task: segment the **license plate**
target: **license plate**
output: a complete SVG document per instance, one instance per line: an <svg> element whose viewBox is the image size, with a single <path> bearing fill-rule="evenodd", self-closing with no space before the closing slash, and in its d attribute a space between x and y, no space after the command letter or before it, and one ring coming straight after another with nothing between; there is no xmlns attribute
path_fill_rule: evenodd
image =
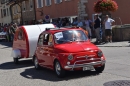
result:
<svg viewBox="0 0 130 86"><path fill-rule="evenodd" d="M93 70L95 68L92 66L85 66L84 68L83 66L83 71L89 70Z"/></svg>

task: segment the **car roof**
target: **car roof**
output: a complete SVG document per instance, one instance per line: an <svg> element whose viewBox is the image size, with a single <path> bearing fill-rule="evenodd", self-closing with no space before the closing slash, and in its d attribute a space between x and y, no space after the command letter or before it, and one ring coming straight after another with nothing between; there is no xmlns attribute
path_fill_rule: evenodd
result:
<svg viewBox="0 0 130 86"><path fill-rule="evenodd" d="M57 28L46 28L46 30L41 33L48 32L49 32L53 34L57 32L59 32L67 30L83 30L81 28L73 27L59 27L61 28L55 27Z"/></svg>

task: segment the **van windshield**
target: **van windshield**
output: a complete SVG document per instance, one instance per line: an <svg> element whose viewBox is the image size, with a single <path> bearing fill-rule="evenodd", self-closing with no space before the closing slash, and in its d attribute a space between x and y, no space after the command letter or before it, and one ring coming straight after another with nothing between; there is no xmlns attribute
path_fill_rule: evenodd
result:
<svg viewBox="0 0 130 86"><path fill-rule="evenodd" d="M73 41L78 42L87 41L88 39L88 38L82 30L67 30L59 32L58 32L54 34L55 40L56 43L59 44L70 42L75 42Z"/></svg>

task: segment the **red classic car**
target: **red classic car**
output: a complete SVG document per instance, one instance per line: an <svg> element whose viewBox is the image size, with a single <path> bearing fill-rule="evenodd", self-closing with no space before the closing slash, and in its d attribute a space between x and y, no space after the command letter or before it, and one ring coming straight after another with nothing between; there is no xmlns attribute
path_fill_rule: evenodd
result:
<svg viewBox="0 0 130 86"><path fill-rule="evenodd" d="M105 62L106 60L101 50L89 41L88 37L87 36L82 29L78 28L60 28L58 29L54 28L49 29L49 28L40 34L38 41L37 46L34 57L33 58L34 64L36 69L39 69L41 66L44 67L51 69L55 71L57 76L59 77L63 77L64 76L66 71L83 70L83 71L88 70L94 70L100 73L104 70L105 66Z"/></svg>

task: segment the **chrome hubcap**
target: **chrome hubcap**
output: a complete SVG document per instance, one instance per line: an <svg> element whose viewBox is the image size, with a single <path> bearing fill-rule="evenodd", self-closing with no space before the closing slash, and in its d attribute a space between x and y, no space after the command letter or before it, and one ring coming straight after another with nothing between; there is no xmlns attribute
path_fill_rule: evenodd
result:
<svg viewBox="0 0 130 86"><path fill-rule="evenodd" d="M57 62L56 61L55 70L56 68L56 72L59 76L60 74L61 68L59 63Z"/></svg>

